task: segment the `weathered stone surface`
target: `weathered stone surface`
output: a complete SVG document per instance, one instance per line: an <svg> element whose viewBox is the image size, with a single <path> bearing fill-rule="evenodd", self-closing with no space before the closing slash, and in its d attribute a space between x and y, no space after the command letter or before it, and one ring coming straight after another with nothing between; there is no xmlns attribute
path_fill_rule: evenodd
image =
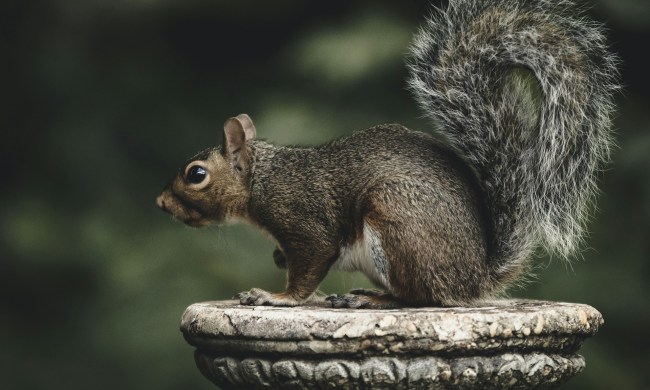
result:
<svg viewBox="0 0 650 390"><path fill-rule="evenodd" d="M469 308L425 308L393 310L362 310L334 309L316 305L292 308L242 306L234 301L208 302L191 305L183 315L181 328L188 342L196 347L196 361L201 373L223 388L421 388L437 389L460 388L552 388L579 372L584 366L584 358L575 354L584 339L594 334L603 321L600 313L588 305L537 301L503 300Z"/></svg>

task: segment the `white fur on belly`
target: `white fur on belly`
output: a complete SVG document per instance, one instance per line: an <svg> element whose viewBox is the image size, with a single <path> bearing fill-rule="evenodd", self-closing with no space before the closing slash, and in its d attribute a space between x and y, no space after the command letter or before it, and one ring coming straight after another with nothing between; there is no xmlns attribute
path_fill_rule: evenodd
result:
<svg viewBox="0 0 650 390"><path fill-rule="evenodd" d="M371 227L367 224L364 224L363 234L361 238L351 245L341 246L340 255L334 264L332 269L342 271L359 271L363 273L372 281L376 284L390 290L390 285L387 276L387 269L388 265L386 257L382 247L379 234Z"/></svg>

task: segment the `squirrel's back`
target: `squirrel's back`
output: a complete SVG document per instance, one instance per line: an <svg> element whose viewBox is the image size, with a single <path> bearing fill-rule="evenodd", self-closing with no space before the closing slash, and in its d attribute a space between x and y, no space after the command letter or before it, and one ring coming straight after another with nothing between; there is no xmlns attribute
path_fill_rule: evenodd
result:
<svg viewBox="0 0 650 390"><path fill-rule="evenodd" d="M334 197L343 202L356 202L363 192L377 183L385 182L395 176L409 176L413 178L434 179L441 182L441 192L445 187L452 188L456 182L462 182L474 196L480 193L475 175L468 165L450 146L429 134L411 130L399 124L384 124L357 131L350 135L313 147L297 147L272 145L262 141L254 141L250 143L258 158L266 161L263 166L255 165L253 191L258 183L264 183L264 194L268 192L269 183L273 183L274 189L272 193L283 191L295 192L295 197L285 193L281 198L292 204L299 198L304 198L303 193L308 192L311 196L303 201L314 203L309 207L316 207L323 197ZM305 182L305 177L314 178ZM258 197L263 199L267 195Z"/></svg>
<svg viewBox="0 0 650 390"><path fill-rule="evenodd" d="M416 38L412 49L410 86L422 108L438 124L438 129L477 172L493 217L496 277L504 282L515 278L521 271L535 246L540 244L565 258L578 247L596 191L596 176L608 159L612 141L610 131L613 108L612 94L617 88L616 57L608 51L601 26L587 19L572 0L452 0L445 10L435 10Z"/></svg>

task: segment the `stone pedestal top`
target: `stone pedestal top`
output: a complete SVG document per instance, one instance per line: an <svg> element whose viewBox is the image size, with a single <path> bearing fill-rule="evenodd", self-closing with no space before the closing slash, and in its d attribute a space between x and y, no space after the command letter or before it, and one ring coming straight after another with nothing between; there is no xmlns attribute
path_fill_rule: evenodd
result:
<svg viewBox="0 0 650 390"><path fill-rule="evenodd" d="M222 388L513 388L552 388L579 372L584 366L584 359L576 353L584 339L596 333L603 320L599 312L588 305L524 300L500 300L473 307L427 308L409 308L397 310L365 310L335 309L319 305L294 307L241 306L235 300L192 304L183 314L181 328L187 341L198 349L195 356L201 372Z"/></svg>

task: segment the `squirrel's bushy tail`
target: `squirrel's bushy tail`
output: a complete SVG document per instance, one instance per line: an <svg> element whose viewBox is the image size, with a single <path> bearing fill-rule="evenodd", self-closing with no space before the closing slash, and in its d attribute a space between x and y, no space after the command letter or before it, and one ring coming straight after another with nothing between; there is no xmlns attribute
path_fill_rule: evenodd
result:
<svg viewBox="0 0 650 390"><path fill-rule="evenodd" d="M596 190L596 177L609 157L612 141L610 129L613 106L612 94L617 88L617 58L608 51L601 26L585 18L584 13L569 0L451 0L448 9L435 11L416 37L409 65L411 73L409 85L427 114L437 122L439 130L475 169L485 191L492 219L494 273L498 281L508 281L517 276L536 245L541 244L553 253L565 258L578 247Z"/></svg>

